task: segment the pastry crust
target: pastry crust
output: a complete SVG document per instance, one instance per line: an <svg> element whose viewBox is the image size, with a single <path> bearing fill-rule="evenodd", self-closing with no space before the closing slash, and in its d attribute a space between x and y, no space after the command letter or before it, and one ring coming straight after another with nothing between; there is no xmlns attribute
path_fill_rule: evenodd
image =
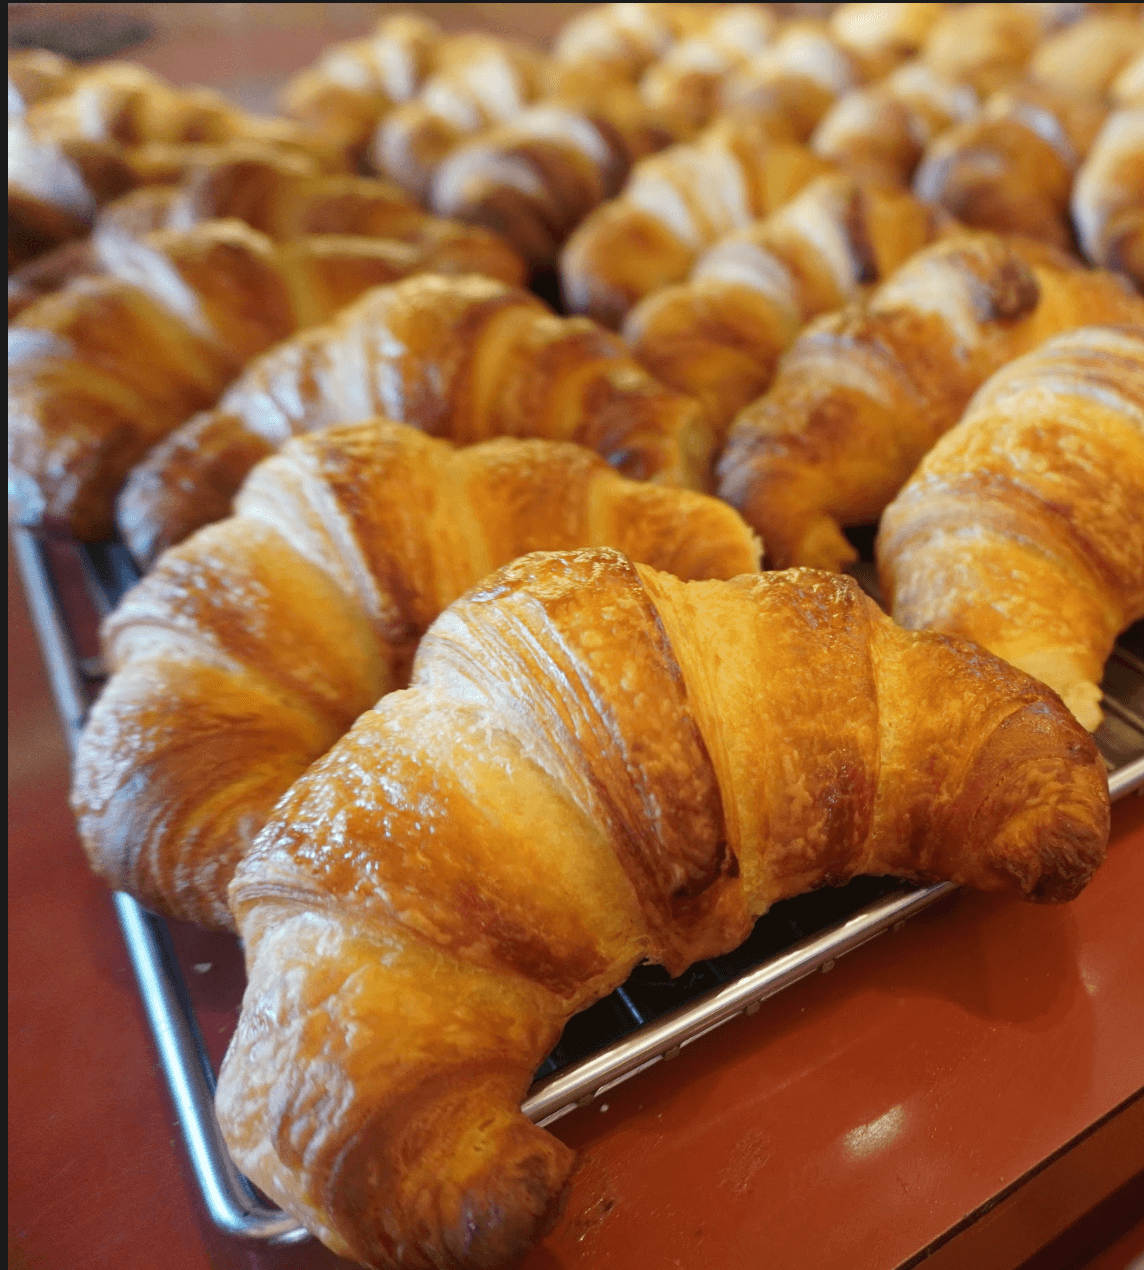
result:
<svg viewBox="0 0 1144 1270"><path fill-rule="evenodd" d="M678 974L694 959L732 949L775 899L864 871L961 882L1053 900L1075 894L1101 860L1108 827L1106 776L1093 742L1047 689L969 643L898 629L849 579L806 571L685 584L605 550L525 556L447 609L422 642L410 690L386 697L284 796L230 888L250 972L242 1016L220 1076L218 1104L224 1135L240 1168L337 1251L375 1267L479 1266L520 1255L557 1212L571 1161L565 1147L525 1121L518 1108L536 1067L568 1016L613 988L645 957Z"/></svg>
<svg viewBox="0 0 1144 1270"><path fill-rule="evenodd" d="M503 434L575 441L598 452L627 476L700 489L708 482L711 440L697 403L660 385L636 363L620 339L583 318L557 318L534 295L482 276L438 277L426 274L389 287L377 287L327 325L309 329L254 361L213 410L172 433L133 473L120 499L118 517L123 538L142 561L210 519L220 500L233 496L243 475L242 457L265 454L298 433L381 414L466 445Z"/></svg>
<svg viewBox="0 0 1144 1270"><path fill-rule="evenodd" d="M783 356L771 389L737 416L717 466L718 492L740 510L766 541L768 560L778 568L799 564L838 569L856 557L840 528L875 522L935 441L957 422L974 392L999 368L1057 333L1094 323L1139 322L1144 318L1144 302L1115 275L1088 271L1062 253L1030 240L978 232L947 238L919 252L867 298L810 324Z"/></svg>
<svg viewBox="0 0 1144 1270"><path fill-rule="evenodd" d="M1144 327L1086 328L1060 336L1000 370L977 393L959 424L936 444L883 516L878 543L879 577L896 621L911 629L936 629L967 637L1049 684L1090 731L1101 724L1099 680L1116 636L1144 612Z"/></svg>
<svg viewBox="0 0 1144 1270"><path fill-rule="evenodd" d="M759 545L732 508L702 495L626 480L581 446L504 438L461 450L400 424L380 420L300 438L254 471L237 500L236 516L203 530L165 556L105 623L104 645L113 676L95 706L77 751L74 802L83 839L96 870L114 887L131 891L155 908L207 924L227 925L226 887L234 868L281 793L384 693L404 685L418 639L442 609L500 565L533 550L609 545L686 578L729 577L758 568Z"/></svg>

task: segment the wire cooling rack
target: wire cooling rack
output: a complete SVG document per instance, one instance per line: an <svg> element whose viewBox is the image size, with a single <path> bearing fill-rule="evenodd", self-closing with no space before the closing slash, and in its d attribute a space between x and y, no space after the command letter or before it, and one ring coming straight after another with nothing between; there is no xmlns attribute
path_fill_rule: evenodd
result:
<svg viewBox="0 0 1144 1270"><path fill-rule="evenodd" d="M749 939L732 953L699 963L674 980L657 967L639 966L623 986L573 1019L539 1071L522 1109L537 1124L548 1124L655 1063L673 1058L684 1047L740 1013L754 1013L763 1001L807 975L829 971L839 958L881 934L898 930L913 915L957 889L951 883L913 889L893 879L857 878L843 888L821 890L776 904L756 925ZM187 953L178 949L169 924L118 892L114 904L189 1157L210 1219L232 1236L272 1244L294 1243L309 1238L303 1227L259 1196L230 1160L214 1112L215 1064L188 981ZM104 676L98 645L98 623L139 575L121 544L85 545L39 537L18 527L12 531L14 548L60 715L73 746ZM1103 685L1105 721L1095 738L1107 765L1113 799L1144 785L1144 626L1139 624L1123 636L1107 666ZM856 567L857 580L878 598L871 566ZM237 947L228 950L237 970ZM192 975L210 963L189 966Z"/></svg>

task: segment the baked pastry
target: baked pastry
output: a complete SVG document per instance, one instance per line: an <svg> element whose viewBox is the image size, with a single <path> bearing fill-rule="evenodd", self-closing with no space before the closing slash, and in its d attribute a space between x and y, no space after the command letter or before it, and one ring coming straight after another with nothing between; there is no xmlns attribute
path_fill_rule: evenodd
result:
<svg viewBox="0 0 1144 1270"><path fill-rule="evenodd" d="M1083 160L1104 121L1105 107L1094 99L1076 98L1031 83L994 95L977 118L941 133L927 150L914 178L914 191L925 200L940 205L964 224L977 228L1024 234L1067 250L1073 246L1068 202L1076 169Z"/></svg>
<svg viewBox="0 0 1144 1270"><path fill-rule="evenodd" d="M1042 42L1033 54L1028 66L1028 74L1031 79L1067 94L1104 99L1120 72L1135 58L1144 55L1144 23L1130 5L1117 5L1106 11L1093 12Z"/></svg>
<svg viewBox="0 0 1144 1270"><path fill-rule="evenodd" d="M608 326L618 326L629 309L645 296L665 286L685 280L701 252L729 232L744 228L784 204L815 178L833 167L796 141L773 135L769 121L746 115L722 116L693 143L672 147L637 163L619 196L599 206L572 234L559 256L562 295L570 311L587 314Z"/></svg>
<svg viewBox="0 0 1144 1270"><path fill-rule="evenodd" d="M455 233L457 226L443 227L391 183L343 174L323 174L313 161L259 145L195 146L191 155L183 147L147 146L146 175L139 172L138 155L129 166L145 183L96 212L91 238L66 242L9 272L9 320L28 303L63 286L71 278L103 272L94 238L124 235L137 238L158 229L188 229L208 220L237 218L280 242L314 233L381 237L414 243L439 233Z"/></svg>
<svg viewBox="0 0 1144 1270"><path fill-rule="evenodd" d="M862 79L867 82L884 78L902 64L918 55L932 29L952 6L942 3L846 3L837 6L828 20L832 34L859 64Z"/></svg>
<svg viewBox="0 0 1144 1270"><path fill-rule="evenodd" d="M411 244L335 235L314 235L279 244L234 220L207 222L192 229L160 231L140 237L109 234L96 236L96 250L105 275L79 278L22 311L9 328L9 440L10 508L18 520L96 540L111 534L114 498L128 471L164 435L215 401L250 359L304 326L324 321L368 288L426 270L466 272L479 267L513 282L521 278L521 263L505 245L478 230L456 225Z"/></svg>
<svg viewBox="0 0 1144 1270"><path fill-rule="evenodd" d="M914 256L866 299L812 322L781 359L771 390L737 416L718 464L718 490L765 539L768 561L780 568L802 563L836 570L857 557L840 527L875 522L935 440L956 423L974 392L1000 367L1056 334L1088 324L1144 321L1144 302L1115 275L1089 271L1066 255L1032 240L969 232L941 241Z"/></svg>
<svg viewBox="0 0 1144 1270"><path fill-rule="evenodd" d="M907 628L944 630L973 640L1051 686L1083 725L1094 730L1101 722L1099 681L1117 634L1144 613L1144 327L1084 328L1057 337L1001 369L977 393L959 424L939 440L883 515L877 546L880 580L896 621Z"/></svg>
<svg viewBox="0 0 1144 1270"><path fill-rule="evenodd" d="M652 292L627 315L621 332L639 361L664 383L699 400L718 444L737 412L766 391L781 353L810 318L841 307L868 285L881 281L945 229L948 218L899 187L878 185L839 173L819 177L772 215L722 239L700 256L687 282Z"/></svg>
<svg viewBox="0 0 1144 1270"><path fill-rule="evenodd" d="M9 121L9 267L86 232L100 206L142 183L178 180L197 147L240 146L291 154L326 168L336 168L341 160L319 139L290 121L249 115L206 89L177 89L139 66L113 61L72 73L63 92L35 103Z"/></svg>
<svg viewBox="0 0 1144 1270"><path fill-rule="evenodd" d="M1140 54L1123 68L1112 83L1109 90L1109 97L1113 105L1118 108L1144 108L1144 54Z"/></svg>
<svg viewBox="0 0 1144 1270"><path fill-rule="evenodd" d="M597 451L627 476L700 489L707 484L711 439L696 403L660 385L634 361L622 340L587 320L556 317L535 295L486 277L422 277L375 289L324 326L308 330L257 359L212 409L171 433L133 472L120 498L117 517L121 536L140 562L229 510L230 501L253 464L296 434L380 414L466 445L501 434L575 441Z"/></svg>
<svg viewBox="0 0 1144 1270"><path fill-rule="evenodd" d="M92 866L115 888L129 890L154 909L208 925L231 925L225 894L234 869L282 792L383 694L405 685L418 640L441 610L497 567L533 550L610 545L685 578L728 577L758 569L759 545L736 513L715 498L625 479L582 446L536 440L496 439L463 450L401 424L377 420L295 439L254 470L237 499L234 516L202 531L165 555L104 625L104 647L113 676L93 709L76 753L74 806Z"/></svg>
<svg viewBox="0 0 1144 1270"><path fill-rule="evenodd" d="M676 41L645 69L638 82L639 96L677 136L689 136L711 121L721 108L720 93L724 81L735 71L743 68L770 44L780 29L780 23L770 8L761 4L744 3L712 6L713 14L701 29Z"/></svg>
<svg viewBox="0 0 1144 1270"><path fill-rule="evenodd" d="M508 1266L554 1220L573 1161L572 1152L519 1112L532 1076L570 1016L612 990L644 959L677 974L696 959L732 949L773 901L863 872L955 881L1045 900L1075 895L1101 861L1108 828L1107 781L1097 747L1048 689L969 643L898 628L849 579L805 571L688 584L601 550L529 556L502 570L443 613L422 641L409 691L386 696L284 795L232 883L229 900L244 943L248 977L241 1018L220 1073L217 1104L223 1135L242 1172L338 1253L375 1267Z"/></svg>
<svg viewBox="0 0 1144 1270"><path fill-rule="evenodd" d="M1144 291L1144 107L1114 111L1109 116L1074 184L1071 199L1072 218L1080 244L1086 256L1095 264L1127 274Z"/></svg>
<svg viewBox="0 0 1144 1270"><path fill-rule="evenodd" d="M882 80L842 95L825 115L810 138L810 147L816 154L849 171L907 184L929 143L952 126L974 119L981 109L977 95L968 84L946 80L919 58L903 64Z"/></svg>
<svg viewBox="0 0 1144 1270"><path fill-rule="evenodd" d="M455 37L440 50L436 70L424 83L416 97L387 113L367 146L367 162L422 201L426 200L433 172L445 155L463 140L513 116L544 93L544 61L542 55L523 45L476 34Z"/></svg>
<svg viewBox="0 0 1144 1270"><path fill-rule="evenodd" d="M380 119L396 105L414 98L436 65L441 46L447 39L437 24L420 14L400 13L382 19L367 37L334 45L324 51L314 65L293 76L282 93L281 104L285 114L326 137L354 162L359 160Z"/></svg>
<svg viewBox="0 0 1144 1270"><path fill-rule="evenodd" d="M976 3L964 5L950 5L930 29L921 50L921 56L937 72L950 81L969 83L982 98L1015 83L1023 77L1030 58L1052 22L1051 6L997 3Z"/></svg>

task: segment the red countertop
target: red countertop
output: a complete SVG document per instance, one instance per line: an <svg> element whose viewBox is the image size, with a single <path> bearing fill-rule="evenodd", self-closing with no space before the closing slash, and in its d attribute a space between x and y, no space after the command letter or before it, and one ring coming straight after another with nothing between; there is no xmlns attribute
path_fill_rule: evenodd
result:
<svg viewBox="0 0 1144 1270"><path fill-rule="evenodd" d="M1106 1219L1094 1233L1112 1270L1144 1250L1144 1223L1126 1234L1128 1207L1144 1194L1144 817L1144 799L1134 794L1116 806L1109 858L1087 890L1071 906L1043 907L962 892L772 1000L554 1124L554 1132L580 1151L581 1162L563 1218L525 1270L630 1270L634 1267L889 1270L931 1251L931 1266L1010 1270L1105 1200ZM108 896L87 871L66 804L68 757L20 589L9 565L9 1265L41 1269L286 1270L344 1265L317 1245L267 1251L233 1242L209 1225L194 1189ZM205 967L193 985L211 1050L221 1056L238 1005L239 961L233 941L187 928L175 932L185 963Z"/></svg>

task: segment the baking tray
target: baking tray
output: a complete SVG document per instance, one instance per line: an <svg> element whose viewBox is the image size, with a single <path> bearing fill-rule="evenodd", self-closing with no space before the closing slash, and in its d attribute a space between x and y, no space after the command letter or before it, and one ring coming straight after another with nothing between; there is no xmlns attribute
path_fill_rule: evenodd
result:
<svg viewBox="0 0 1144 1270"><path fill-rule="evenodd" d="M898 930L912 916L957 889L950 883L916 889L892 879L858 878L843 888L821 890L776 904L756 925L749 939L731 954L701 962L674 980L657 967L640 966L620 989L570 1020L560 1042L539 1070L522 1109L537 1124L546 1125L655 1063L672 1059L681 1049L740 1013L755 1013L763 1001L810 974L829 972L839 958L877 936ZM215 1065L187 983L187 955L180 956L168 924L120 892L113 901L187 1151L208 1215L217 1227L234 1237L277 1246L309 1239L308 1231L266 1201L238 1171L226 1151L214 1111ZM62 721L72 747L104 676L98 643L98 623L139 575L122 545L112 543L89 546L38 535L19 527L12 529L13 546ZM1109 770L1110 791L1114 800L1144 785L1144 625L1138 624L1121 638L1108 664L1103 686L1106 721L1095 736ZM872 565L864 563L853 570L860 583L878 599ZM856 542L868 558L870 541Z"/></svg>

